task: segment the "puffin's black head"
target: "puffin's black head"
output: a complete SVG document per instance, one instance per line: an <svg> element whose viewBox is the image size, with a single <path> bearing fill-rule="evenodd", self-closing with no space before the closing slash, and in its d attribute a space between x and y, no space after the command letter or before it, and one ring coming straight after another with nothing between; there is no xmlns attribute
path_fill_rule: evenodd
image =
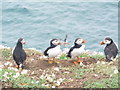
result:
<svg viewBox="0 0 120 90"><path fill-rule="evenodd" d="M111 38L107 37L106 36L105 40L100 43L101 45L105 44L109 45L114 42L113 41Z"/></svg>
<svg viewBox="0 0 120 90"><path fill-rule="evenodd" d="M53 46L62 45L62 43L57 39L53 39L50 41L50 45Z"/></svg>
<svg viewBox="0 0 120 90"><path fill-rule="evenodd" d="M74 43L76 45L81 45L82 43L86 43L86 40L80 39L82 38L77 38Z"/></svg>
<svg viewBox="0 0 120 90"><path fill-rule="evenodd" d="M18 43L25 44L26 44L26 42L23 38L19 38L18 41Z"/></svg>

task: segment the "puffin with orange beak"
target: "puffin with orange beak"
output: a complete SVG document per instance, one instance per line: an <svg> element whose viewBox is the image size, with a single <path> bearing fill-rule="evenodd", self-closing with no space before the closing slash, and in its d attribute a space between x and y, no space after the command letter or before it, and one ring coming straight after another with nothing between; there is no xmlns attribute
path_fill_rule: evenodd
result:
<svg viewBox="0 0 120 90"><path fill-rule="evenodd" d="M22 68L22 70L25 66L26 54L23 48L23 44L26 44L26 42L23 38L19 38L21 39L18 39L16 46L13 50L13 58L17 65L18 70L20 68Z"/></svg>
<svg viewBox="0 0 120 90"><path fill-rule="evenodd" d="M70 48L69 53L68 51L67 57L69 57L73 59L77 57L77 61L74 61L74 65L75 63L76 65L80 63L81 62L82 62L79 57L80 54L83 53L85 47L86 46L81 44L86 43L86 40L80 39L82 38L77 38L74 43L74 46Z"/></svg>
<svg viewBox="0 0 120 90"><path fill-rule="evenodd" d="M117 47L111 38L107 37L106 36L105 40L100 43L100 45L106 44L106 46L104 50L104 51L106 58L106 59L108 62L113 60L115 57L116 59L116 57L118 53L118 48Z"/></svg>
<svg viewBox="0 0 120 90"><path fill-rule="evenodd" d="M59 63L56 59L56 58L62 51L60 47L61 44L62 46L62 43L57 39L52 39L50 42L50 47L49 47L44 51L44 55L47 56L48 56L48 61L51 65L52 64L54 60L55 63ZM53 61L50 60L53 59Z"/></svg>

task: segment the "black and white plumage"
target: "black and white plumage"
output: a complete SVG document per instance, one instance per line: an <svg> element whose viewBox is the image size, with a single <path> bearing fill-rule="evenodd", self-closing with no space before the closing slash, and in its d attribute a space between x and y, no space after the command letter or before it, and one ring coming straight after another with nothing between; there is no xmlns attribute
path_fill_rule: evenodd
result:
<svg viewBox="0 0 120 90"><path fill-rule="evenodd" d="M69 45L68 40L67 42L68 35L66 34L64 41L63 39L64 43L64 46Z"/></svg>
<svg viewBox="0 0 120 90"><path fill-rule="evenodd" d="M51 59L49 58L53 58L56 63L58 62L55 60L55 56L56 58L61 52L61 47L60 49L61 42L57 39L52 39L50 42L50 47L49 47L44 51L44 55L47 56L48 56L48 62L51 63L53 62L49 60Z"/></svg>
<svg viewBox="0 0 120 90"><path fill-rule="evenodd" d="M107 61L112 61L115 57L116 59L116 57L118 53L118 48L117 47L111 38L107 37L108 38L104 38L106 39L100 43L101 45L106 44L106 46L104 50L104 51Z"/></svg>
<svg viewBox="0 0 120 90"><path fill-rule="evenodd" d="M19 38L21 39L18 39L16 46L13 51L13 58L16 63L18 68L24 68L25 66L26 54L24 50L23 51L23 47L22 44L26 44L26 43L23 38Z"/></svg>
<svg viewBox="0 0 120 90"><path fill-rule="evenodd" d="M86 40L80 39L82 38L77 38L74 43L74 46L70 48L69 53L68 51L67 57L69 57L73 59L77 57L78 58L78 62L80 62L80 58L78 56L82 53L83 53L85 46L86 45L82 45L82 43L86 43ZM77 62L73 62L76 64L77 64Z"/></svg>

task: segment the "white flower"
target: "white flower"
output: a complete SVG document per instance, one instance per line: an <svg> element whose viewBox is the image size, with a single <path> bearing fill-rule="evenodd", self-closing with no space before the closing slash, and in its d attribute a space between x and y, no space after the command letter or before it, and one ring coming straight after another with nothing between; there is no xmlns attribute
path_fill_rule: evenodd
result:
<svg viewBox="0 0 120 90"><path fill-rule="evenodd" d="M3 68L5 66L1 65L0 64L0 68Z"/></svg>
<svg viewBox="0 0 120 90"><path fill-rule="evenodd" d="M31 83L33 84L35 82L32 81Z"/></svg>
<svg viewBox="0 0 120 90"><path fill-rule="evenodd" d="M12 72L8 73L11 75L12 75Z"/></svg>
<svg viewBox="0 0 120 90"><path fill-rule="evenodd" d="M55 74L53 73L52 72L52 77L55 78Z"/></svg>
<svg viewBox="0 0 120 90"><path fill-rule="evenodd" d="M10 64L9 60L8 63L7 61L4 65L6 66Z"/></svg>
<svg viewBox="0 0 120 90"><path fill-rule="evenodd" d="M101 63L99 62L101 61L97 61L97 64Z"/></svg>
<svg viewBox="0 0 120 90"><path fill-rule="evenodd" d="M31 61L35 60L36 59L32 58Z"/></svg>
<svg viewBox="0 0 120 90"><path fill-rule="evenodd" d="M114 71L114 74L117 74L118 72L118 70L116 68Z"/></svg>
<svg viewBox="0 0 120 90"><path fill-rule="evenodd" d="M8 75L8 72L5 72L3 76L8 79L10 78L6 75Z"/></svg>
<svg viewBox="0 0 120 90"><path fill-rule="evenodd" d="M84 65L81 61L80 64L80 66L83 66Z"/></svg>
<svg viewBox="0 0 120 90"><path fill-rule="evenodd" d="M51 77L47 77L47 79L49 82L53 82L53 79Z"/></svg>
<svg viewBox="0 0 120 90"><path fill-rule="evenodd" d="M52 86L52 88L55 88L55 86Z"/></svg>
<svg viewBox="0 0 120 90"><path fill-rule="evenodd" d="M103 61L100 63L105 64L105 62Z"/></svg>
<svg viewBox="0 0 120 90"><path fill-rule="evenodd" d="M94 50L93 55L97 55L97 52L95 51Z"/></svg>
<svg viewBox="0 0 120 90"><path fill-rule="evenodd" d="M59 79L57 82L56 80L56 86L60 86L61 81L60 83Z"/></svg>
<svg viewBox="0 0 120 90"><path fill-rule="evenodd" d="M36 83L39 83L39 81L36 81Z"/></svg>
<svg viewBox="0 0 120 90"><path fill-rule="evenodd" d="M67 74L69 73L71 73L67 71L63 73Z"/></svg>
<svg viewBox="0 0 120 90"><path fill-rule="evenodd" d="M61 83L64 79L65 78L62 79L61 77L58 81Z"/></svg>
<svg viewBox="0 0 120 90"><path fill-rule="evenodd" d="M8 67L9 70L13 70L17 72L19 70L16 68L12 67Z"/></svg>
<svg viewBox="0 0 120 90"><path fill-rule="evenodd" d="M10 63L9 65L12 66L14 64Z"/></svg>
<svg viewBox="0 0 120 90"><path fill-rule="evenodd" d="M19 70L17 68L13 68L13 70L17 72Z"/></svg>
<svg viewBox="0 0 120 90"><path fill-rule="evenodd" d="M20 73L23 74L27 74L28 70L24 70Z"/></svg>
<svg viewBox="0 0 120 90"><path fill-rule="evenodd" d="M96 77L98 77L98 75L96 74L93 75Z"/></svg>
<svg viewBox="0 0 120 90"><path fill-rule="evenodd" d="M57 67L54 68L55 71L59 71L59 68Z"/></svg>
<svg viewBox="0 0 120 90"><path fill-rule="evenodd" d="M15 78L19 77L20 74L19 73L15 73L17 74L13 76Z"/></svg>
<svg viewBox="0 0 120 90"><path fill-rule="evenodd" d="M44 76L42 75L41 74L40 79L44 79Z"/></svg>

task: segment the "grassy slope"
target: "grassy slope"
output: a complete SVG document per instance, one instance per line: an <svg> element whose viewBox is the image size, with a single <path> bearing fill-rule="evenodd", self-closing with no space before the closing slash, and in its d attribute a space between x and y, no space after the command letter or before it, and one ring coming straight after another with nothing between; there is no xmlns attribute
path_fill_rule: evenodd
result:
<svg viewBox="0 0 120 90"><path fill-rule="evenodd" d="M116 64L113 64L118 62L118 60L114 61L112 62L114 63L105 63L100 61L99 63L89 65L85 66L77 66L70 68L72 67L68 67L70 72L72 72L72 77L70 78L77 79L81 80L83 86L81 87L88 88L118 88L118 73L115 73L115 70L117 70L117 68ZM14 76L12 75L16 75L16 72L13 70L6 69L2 69L0 72L0 80L2 81L9 82L11 87L28 88L26 87L35 88L35 87L39 88L43 87L42 84L43 84L47 81L41 79L37 80L32 78L33 77L26 77L26 75L24 75L20 74L20 75L17 79L12 77ZM2 53L2 60L12 60L11 49L0 49L0 53ZM96 59L100 59L104 58L104 56L98 55L91 56L87 54L83 54L79 57L91 57ZM39 53L39 52L34 50L30 50L26 49L27 55L29 56L33 54L39 55L39 54L41 55L41 53ZM6 72L10 73L8 75L9 79L6 79L4 76L5 72ZM70 59L68 58L64 55L63 55L59 58L62 59L67 59L65 60ZM88 79L86 80L82 80L86 77L88 77ZM63 82L67 82L67 78L66 80ZM94 75L94 77L92 76L90 75ZM11 73L13 74L10 74Z"/></svg>

